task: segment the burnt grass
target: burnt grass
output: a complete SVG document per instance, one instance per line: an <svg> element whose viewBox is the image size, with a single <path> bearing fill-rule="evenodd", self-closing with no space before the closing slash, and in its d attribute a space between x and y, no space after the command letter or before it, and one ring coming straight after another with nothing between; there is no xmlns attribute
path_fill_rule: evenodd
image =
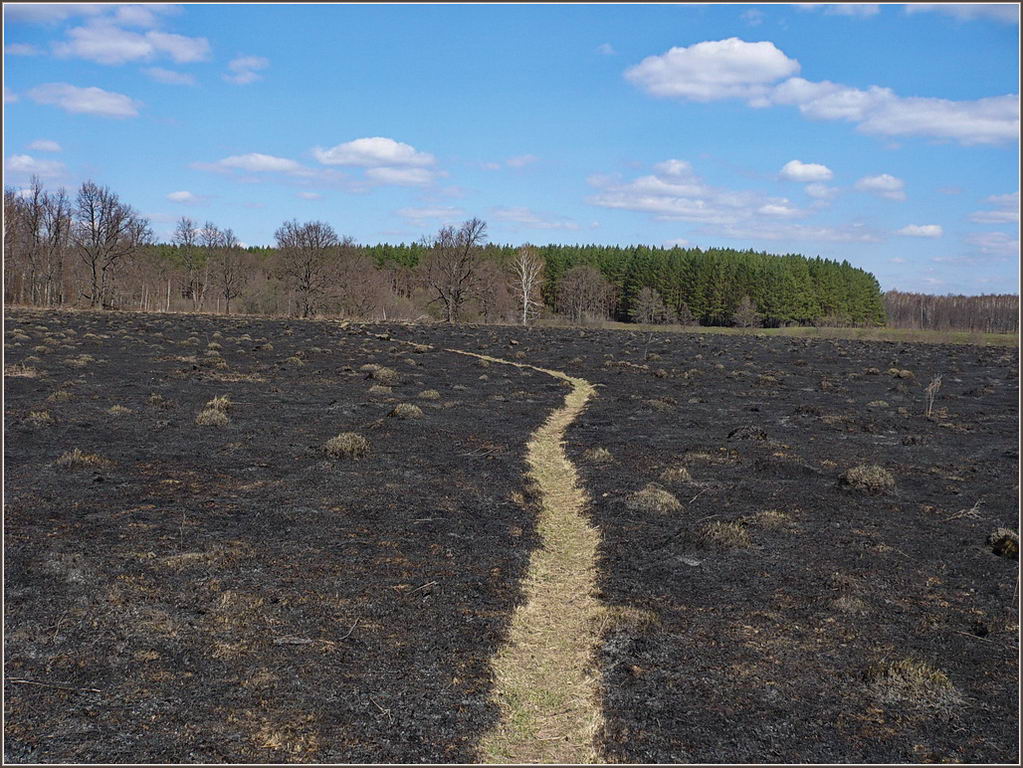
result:
<svg viewBox="0 0 1023 768"><path fill-rule="evenodd" d="M6 350L7 365L23 363L42 375L6 377L5 538L6 759L21 762L473 762L478 736L496 720L490 700L489 662L506 628L535 539L532 504L523 485L525 440L567 393L565 386L542 374L510 368L483 370L469 357L435 351L423 352L338 324L99 314L46 314L9 312L6 342L20 331L31 339ZM371 446L363 459L329 459L321 447L329 439L348 430L362 434ZM201 406L218 394L232 399L227 427L196 425ZM75 448L101 456L107 465L70 471L54 465L58 456ZM390 393L368 394L375 382L360 366L373 363L399 372ZM387 416L398 402L417 403L424 415L410 420ZM30 411L49 411L54 424L34 429L23 424ZM209 342L221 345L222 368L204 354ZM72 394L62 402L46 402L57 389ZM427 388L439 391L437 401L416 398ZM106 411L117 404L133 412L112 417Z"/></svg>
<svg viewBox="0 0 1023 768"><path fill-rule="evenodd" d="M442 352L445 346L565 371L595 383L598 394L566 434L566 445L591 498L589 514L600 532L599 597L610 608L598 655L605 728L598 741L606 760L620 762L1016 762L1018 757L1018 561L994 554L986 539L997 527L1018 530L1018 352L988 347L585 330L365 325L127 314L49 314L7 312L6 366L25 364L40 374L6 376L6 759L13 761L464 762L478 760L475 743L494 722L488 662L504 633L535 538L535 507L522 478L524 442L567 392L548 376ZM882 466L895 480L892 489L870 494L840 482L844 472L861 464ZM371 451L358 460L327 459L321 444L345 430L365 435ZM199 427L194 419L208 399L225 394L234 402L225 427ZM909 661L935 671L931 685L907 689L885 671ZM669 510L629 503L632 495L652 483L677 497L682 507ZM365 362L384 365L400 374L391 392L370 394ZM74 447L110 463L68 472L53 463ZM387 416L399 401L418 404L424 417L404 420ZM924 389L936 374L944 376L928 418ZM224 368L204 353L210 341L220 344ZM604 447L612 460L594 464L585 452ZM54 423L29 422L33 411L48 411ZM439 390L438 401L415 397L427 388ZM433 347L420 353L397 339ZM72 397L46 401L58 389ZM110 416L114 404L133 413Z"/></svg>

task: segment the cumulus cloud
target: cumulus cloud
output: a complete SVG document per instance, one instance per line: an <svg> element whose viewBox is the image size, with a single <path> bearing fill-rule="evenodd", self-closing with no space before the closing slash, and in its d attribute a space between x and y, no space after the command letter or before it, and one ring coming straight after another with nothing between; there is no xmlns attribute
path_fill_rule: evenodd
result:
<svg viewBox="0 0 1023 768"><path fill-rule="evenodd" d="M37 159L27 154L13 154L6 159L4 165L5 173L18 177L26 177L37 176L41 178L53 178L61 176L65 170L64 164L58 161Z"/></svg>
<svg viewBox="0 0 1023 768"><path fill-rule="evenodd" d="M75 16L97 16L106 12L107 8L102 6L88 3L69 3L65 4L45 3L12 3L5 4L3 10L5 22L40 23L53 23L62 21Z"/></svg>
<svg viewBox="0 0 1023 768"><path fill-rule="evenodd" d="M300 199L309 200L318 200L322 198L322 195L319 193L308 191L301 191L296 194Z"/></svg>
<svg viewBox="0 0 1023 768"><path fill-rule="evenodd" d="M35 46L30 44L20 43L15 43L4 46L4 55L23 56L33 56L38 55L42 52Z"/></svg>
<svg viewBox="0 0 1023 768"><path fill-rule="evenodd" d="M127 30L105 20L101 20L87 25L70 29L67 40L55 43L52 47L56 56L79 58L107 65L117 65L136 60L149 60L165 54L177 63L189 63L208 60L211 54L211 49L207 38L194 38L152 30L142 34Z"/></svg>
<svg viewBox="0 0 1023 768"><path fill-rule="evenodd" d="M62 152L62 147L58 142L46 139L36 139L28 145L28 148L36 151L55 152Z"/></svg>
<svg viewBox="0 0 1023 768"><path fill-rule="evenodd" d="M367 137L340 144L328 149L316 147L312 151L313 155L319 162L329 165L349 165L366 167L391 166L409 166L422 167L434 165L435 161L434 155L416 150L413 146L384 137Z"/></svg>
<svg viewBox="0 0 1023 768"><path fill-rule="evenodd" d="M877 234L862 226L854 225L843 227L816 226L785 223L751 226L747 224L727 225L712 231L716 235L749 241L758 239L774 241L780 240L822 242L877 242L881 239Z"/></svg>
<svg viewBox="0 0 1023 768"><path fill-rule="evenodd" d="M115 118L137 117L141 103L123 94L108 91L95 87L82 88L65 83L47 83L31 89L27 94L29 98L38 103L56 106L70 113L86 114Z"/></svg>
<svg viewBox="0 0 1023 768"><path fill-rule="evenodd" d="M598 191L587 200L592 204L601 207L649 213L656 221L684 221L712 225L733 225L746 221L801 217L809 212L796 208L786 198L772 198L750 191L732 190L710 186L697 176L688 162L674 159L655 164L654 173L623 182L620 178L597 175L591 176L587 181Z"/></svg>
<svg viewBox="0 0 1023 768"><path fill-rule="evenodd" d="M740 18L748 25L752 27L758 26L763 22L764 16L763 12L756 9L750 9L740 14Z"/></svg>
<svg viewBox="0 0 1023 768"><path fill-rule="evenodd" d="M928 12L936 12L951 16L962 21L968 21L980 19L994 20L1010 24L1019 24L1019 6L1015 3L994 4L974 3L965 4L951 3L918 3L905 5L906 14L914 14Z"/></svg>
<svg viewBox="0 0 1023 768"><path fill-rule="evenodd" d="M570 218L536 212L526 207L497 207L490 210L493 218L501 221L513 223L529 229L554 229L577 230L580 226Z"/></svg>
<svg viewBox="0 0 1023 768"><path fill-rule="evenodd" d="M419 186L426 185L432 182L436 175L434 171L425 168L409 167L397 168L389 167L368 168L365 175L368 180L377 184L403 186Z"/></svg>
<svg viewBox="0 0 1023 768"><path fill-rule="evenodd" d="M521 168L539 161L539 157L531 154L526 154L509 158L505 161L508 166L512 168Z"/></svg>
<svg viewBox="0 0 1023 768"><path fill-rule="evenodd" d="M259 72L269 67L269 59L263 57L246 55L237 57L228 63L229 72L222 75L225 80L232 83L241 85L248 84L261 80L262 76Z"/></svg>
<svg viewBox="0 0 1023 768"><path fill-rule="evenodd" d="M397 211L398 215L406 219L416 222L420 222L428 220L437 220L443 223L450 223L461 220L465 215L465 210L455 207L407 207Z"/></svg>
<svg viewBox="0 0 1023 768"><path fill-rule="evenodd" d="M170 201L181 204L191 205L199 203L203 201L204 197L195 194L190 191L184 190L170 193L165 197Z"/></svg>
<svg viewBox="0 0 1023 768"><path fill-rule="evenodd" d="M193 75L157 67L153 67L142 70L145 74L155 81L165 84L191 86L197 84Z"/></svg>
<svg viewBox="0 0 1023 768"><path fill-rule="evenodd" d="M684 238L676 238L664 241L661 246L665 248L686 247L690 245L690 241Z"/></svg>
<svg viewBox="0 0 1023 768"><path fill-rule="evenodd" d="M943 228L939 225L909 225L897 230L897 234L905 236L932 238L937 238L943 236Z"/></svg>
<svg viewBox="0 0 1023 768"><path fill-rule="evenodd" d="M1020 244L1018 235L998 231L971 234L966 239L968 243L985 255L1012 257L1018 257L1020 250Z"/></svg>
<svg viewBox="0 0 1023 768"><path fill-rule="evenodd" d="M597 47L596 51L603 55L615 55L617 52L610 43L603 43Z"/></svg>
<svg viewBox="0 0 1023 768"><path fill-rule="evenodd" d="M838 193L838 189L834 188L822 183L812 183L805 186L804 191L810 196L818 200L829 200L835 197Z"/></svg>
<svg viewBox="0 0 1023 768"><path fill-rule="evenodd" d="M697 43L688 47L674 47L662 55L649 56L625 72L625 78L655 97L679 98L703 102L732 98L752 99L767 94L769 84L800 71L798 61L789 58L770 42L749 42L734 37L723 40Z"/></svg>
<svg viewBox="0 0 1023 768"><path fill-rule="evenodd" d="M1010 194L989 196L986 201L995 207L992 209L974 212L969 219L975 223L990 224L1019 223L1019 191Z"/></svg>
<svg viewBox="0 0 1023 768"><path fill-rule="evenodd" d="M243 155L230 156L222 159L215 164L221 168L251 172L276 172L293 173L303 170L303 166L294 160L260 153L251 153Z"/></svg>
<svg viewBox="0 0 1023 768"><path fill-rule="evenodd" d="M830 3L826 4L806 3L794 4L801 10L809 11L822 10L828 15L836 15L856 17L868 17L876 15L880 12L879 4L861 3Z"/></svg>
<svg viewBox="0 0 1023 768"><path fill-rule="evenodd" d="M963 101L926 97L900 97L889 88L874 85L861 89L826 80L812 81L794 75L800 66L769 42L748 43L736 38L698 43L686 48L673 48L663 55L649 57L625 72L627 79L653 96L693 101L707 101L733 98L744 99L749 106L759 108L784 105L796 107L807 119L840 120L855 123L860 132L882 136L919 136L956 141L964 145L1004 143L1019 140L1019 97L1013 94Z"/></svg>
<svg viewBox="0 0 1023 768"><path fill-rule="evenodd" d="M803 163L798 160L791 160L784 165L779 174L780 178L787 180L799 182L821 182L829 180L834 176L832 172L826 165L811 163Z"/></svg>
<svg viewBox="0 0 1023 768"><path fill-rule="evenodd" d="M856 182L854 186L858 190L889 199L902 201L906 199L904 188L905 184L903 180L888 174L879 174L881 175L863 177Z"/></svg>

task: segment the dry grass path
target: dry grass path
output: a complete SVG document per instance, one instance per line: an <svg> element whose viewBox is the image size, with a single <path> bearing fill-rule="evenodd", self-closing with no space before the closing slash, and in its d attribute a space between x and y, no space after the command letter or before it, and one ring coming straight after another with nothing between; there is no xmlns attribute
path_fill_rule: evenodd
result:
<svg viewBox="0 0 1023 768"><path fill-rule="evenodd" d="M513 615L508 636L493 660L494 700L500 706L501 720L480 742L480 761L492 763L599 763L594 741L603 724L598 695L599 678L594 661L604 607L594 598L598 534L582 515L587 500L574 467L564 451L563 440L566 429L581 412L596 391L588 381L557 371L450 348L445 350L498 363L533 369L569 383L571 388L562 407L553 412L527 443L528 478L539 498L538 532L542 542L532 556L523 584L524 599Z"/></svg>

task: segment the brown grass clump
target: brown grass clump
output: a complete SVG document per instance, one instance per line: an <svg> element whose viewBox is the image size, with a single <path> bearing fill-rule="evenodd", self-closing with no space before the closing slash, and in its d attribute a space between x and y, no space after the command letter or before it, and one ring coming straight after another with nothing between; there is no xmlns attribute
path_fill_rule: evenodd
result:
<svg viewBox="0 0 1023 768"><path fill-rule="evenodd" d="M73 397L72 393L66 390L56 390L47 397L47 402L55 403L60 402L65 402L71 400Z"/></svg>
<svg viewBox="0 0 1023 768"><path fill-rule="evenodd" d="M634 511L661 513L680 511L683 507L677 498L663 488L651 483L641 490L630 495L625 503L627 508Z"/></svg>
<svg viewBox="0 0 1023 768"><path fill-rule="evenodd" d="M423 416L423 411L416 405L408 403L398 403L388 415L394 417L404 419L419 418Z"/></svg>
<svg viewBox="0 0 1023 768"><path fill-rule="evenodd" d="M700 534L703 540L725 548L749 548L752 543L749 533L745 526L736 521L713 521L704 526Z"/></svg>
<svg viewBox="0 0 1023 768"><path fill-rule="evenodd" d="M413 352L422 354L427 352L432 351L433 347L427 344L411 344Z"/></svg>
<svg viewBox="0 0 1023 768"><path fill-rule="evenodd" d="M744 522L755 524L761 527L771 529L777 529L791 527L793 523L792 517L787 513L780 510L772 509L767 510L761 510L751 515L744 518Z"/></svg>
<svg viewBox="0 0 1023 768"><path fill-rule="evenodd" d="M889 471L878 465L859 465L848 470L840 476L840 484L858 490L873 494L881 494L895 490L895 479Z"/></svg>
<svg viewBox="0 0 1023 768"><path fill-rule="evenodd" d="M941 711L950 715L955 707L962 702L961 696L946 674L924 662L906 658L890 663L880 664L869 670L867 674L869 689L883 704L907 704L917 708Z"/></svg>
<svg viewBox="0 0 1023 768"><path fill-rule="evenodd" d="M230 420L226 413L220 410L208 408L203 410L196 416L195 423L200 426L207 426L222 427L227 426Z"/></svg>
<svg viewBox="0 0 1023 768"><path fill-rule="evenodd" d="M664 470L660 476L660 480L666 483L673 484L692 483L693 479L686 466L676 466Z"/></svg>
<svg viewBox="0 0 1023 768"><path fill-rule="evenodd" d="M119 416L131 414L132 410L126 407L119 405L115 405L110 408L107 411L108 414L114 416Z"/></svg>
<svg viewBox="0 0 1023 768"><path fill-rule="evenodd" d="M32 428L39 428L49 426L54 423L53 417L46 411L33 411L28 414L24 421L26 425Z"/></svg>
<svg viewBox="0 0 1023 768"><path fill-rule="evenodd" d="M84 453L80 449L76 448L71 451L66 452L59 457L56 461L57 465L63 468L71 470L93 467L98 467L107 465L108 461L99 455Z"/></svg>
<svg viewBox="0 0 1023 768"><path fill-rule="evenodd" d="M226 414L231 410L234 404L233 404L228 395L220 395L222 396L217 396L207 402L204 407L204 410L215 410L220 411Z"/></svg>
<svg viewBox="0 0 1023 768"><path fill-rule="evenodd" d="M631 634L636 634L652 627L657 626L660 622L658 615L654 612L649 610L630 606L609 606L604 615L604 625L606 629L625 631Z"/></svg>
<svg viewBox="0 0 1023 768"><path fill-rule="evenodd" d="M369 443L363 436L353 432L344 432L330 439L324 444L323 448L327 456L334 458L360 458L368 453Z"/></svg>
<svg viewBox="0 0 1023 768"><path fill-rule="evenodd" d="M300 358L296 356L291 356L285 359L285 364L295 367L301 367L305 366L305 362Z"/></svg>
<svg viewBox="0 0 1023 768"><path fill-rule="evenodd" d="M599 464L613 462L613 456L606 448L600 447L594 447L588 449L583 452L583 457L587 462Z"/></svg>
<svg viewBox="0 0 1023 768"><path fill-rule="evenodd" d="M418 398L426 400L437 400L441 398L440 393L436 390L431 389L422 391L418 394Z"/></svg>
<svg viewBox="0 0 1023 768"><path fill-rule="evenodd" d="M384 385L390 386L396 384L399 379L399 374L396 370L389 368L380 366L370 372L370 378Z"/></svg>
<svg viewBox="0 0 1023 768"><path fill-rule="evenodd" d="M174 407L174 402L171 400L158 393L151 393L148 399L149 404L162 409L168 409Z"/></svg>
<svg viewBox="0 0 1023 768"><path fill-rule="evenodd" d="M4 377L14 377L35 378L41 375L39 371L32 367L21 364L14 364L4 367Z"/></svg>
<svg viewBox="0 0 1023 768"><path fill-rule="evenodd" d="M832 601L831 606L836 611L847 614L860 615L864 614L867 610L867 606L863 601L856 597L844 595Z"/></svg>
<svg viewBox="0 0 1023 768"><path fill-rule="evenodd" d="M987 542L995 554L1012 559L1018 559L1019 555L1019 538L1017 533L1007 528L998 528L988 536Z"/></svg>
<svg viewBox="0 0 1023 768"><path fill-rule="evenodd" d="M368 390L369 394L374 395L388 395L392 393L392 389L390 386L386 386L378 384L374 384Z"/></svg>

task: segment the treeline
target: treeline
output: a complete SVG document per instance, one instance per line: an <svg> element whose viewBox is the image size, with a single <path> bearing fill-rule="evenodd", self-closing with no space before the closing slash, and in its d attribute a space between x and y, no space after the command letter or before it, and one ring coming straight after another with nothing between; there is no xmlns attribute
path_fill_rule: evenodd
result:
<svg viewBox="0 0 1023 768"><path fill-rule="evenodd" d="M1019 296L1011 294L970 296L956 295L943 296L893 291L884 294L884 304L889 323L892 327L915 329L957 330L992 333L1017 333L1019 328Z"/></svg>
<svg viewBox="0 0 1023 768"><path fill-rule="evenodd" d="M717 325L884 325L885 302L874 276L849 264L794 254L776 255L749 250L581 245L505 246L487 243L486 223L476 219L440 231L413 244L360 246L322 222L286 222L277 230L273 247L241 247L230 229L182 216L169 243L155 242L148 222L110 190L87 181L73 198L64 190L49 192L35 179L27 190L4 189L5 302L18 304L309 316L320 314L375 319L413 319L429 316L450 321L525 322L540 316L561 316L577 322L611 319L636 322Z"/></svg>

